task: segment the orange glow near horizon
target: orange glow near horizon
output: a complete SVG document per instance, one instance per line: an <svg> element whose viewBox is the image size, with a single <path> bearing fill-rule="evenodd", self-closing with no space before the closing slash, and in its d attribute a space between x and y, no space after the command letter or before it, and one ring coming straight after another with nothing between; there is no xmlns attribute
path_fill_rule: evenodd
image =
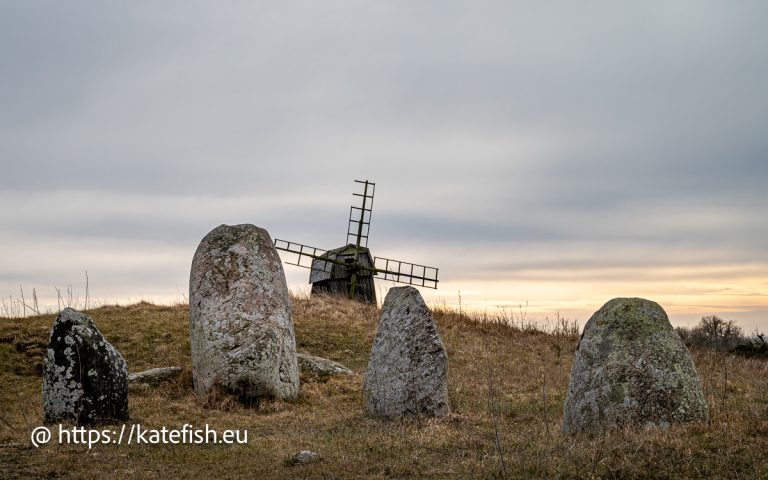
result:
<svg viewBox="0 0 768 480"><path fill-rule="evenodd" d="M544 322L558 316L577 321L582 326L596 310L609 300L616 297L640 297L655 301L665 309L673 325L694 325L703 315L717 315L728 320L735 320L748 334L757 329L768 332L768 265L722 265L703 267L657 267L642 269L595 269L589 272L577 272L565 270L528 270L514 272L514 277L503 279L450 279L441 281L437 290L422 288L421 292L427 303L434 306L462 307L464 311L485 313L492 315L504 312L518 320L522 314L529 320ZM168 289L157 287L141 292L96 292L90 300L90 306L113 304L125 305L144 300L159 304L187 303L186 288ZM294 293L307 294L310 289L307 279L307 270L291 266L285 270L289 287ZM43 311L56 311L57 298L40 295L40 305ZM389 288L402 285L378 280L377 285L378 302L382 302ZM84 296L81 291L78 300L82 303Z"/></svg>
<svg viewBox="0 0 768 480"><path fill-rule="evenodd" d="M520 279L498 280L455 280L440 282L440 290L423 292L428 303L458 306L460 293L462 306L470 310L486 310L490 312L502 308L510 309L514 312L523 311L536 319L553 318L558 314L578 320L582 324L607 301L616 297L640 297L655 301L665 309L673 324L684 325L693 323L705 315L716 315L735 320L749 332L755 328L765 329L768 325L768 278L765 266L720 266L716 267L686 267L654 268L636 272L597 271L592 275L575 276L571 271L520 272Z"/></svg>

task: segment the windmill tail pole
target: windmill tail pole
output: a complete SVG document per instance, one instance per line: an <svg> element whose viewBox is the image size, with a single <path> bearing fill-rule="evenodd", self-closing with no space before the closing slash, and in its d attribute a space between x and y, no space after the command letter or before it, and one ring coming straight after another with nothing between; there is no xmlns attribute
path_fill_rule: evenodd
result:
<svg viewBox="0 0 768 480"><path fill-rule="evenodd" d="M356 290L357 286L357 276L354 272L351 276L351 278L349 296L350 299L355 299Z"/></svg>

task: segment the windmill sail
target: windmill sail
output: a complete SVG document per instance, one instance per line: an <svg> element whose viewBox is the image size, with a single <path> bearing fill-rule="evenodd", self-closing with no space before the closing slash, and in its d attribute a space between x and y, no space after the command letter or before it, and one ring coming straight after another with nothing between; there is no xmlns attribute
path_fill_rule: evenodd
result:
<svg viewBox="0 0 768 480"><path fill-rule="evenodd" d="M347 238L347 244L354 244L359 247L367 247L375 188L375 183L367 181L354 180L356 183L360 183L364 185L363 194L353 193L354 196L362 197L362 207L351 206L350 211Z"/></svg>
<svg viewBox="0 0 768 480"><path fill-rule="evenodd" d="M438 281L438 268L416 264L380 257L376 257L374 260L376 274L381 275L381 279L386 280L413 285L436 289Z"/></svg>
<svg viewBox="0 0 768 480"><path fill-rule="evenodd" d="M275 249L294 254L293 261L283 260L288 264L308 268L314 271L330 273L335 262L334 258L328 255L328 251L302 244L275 238L274 243Z"/></svg>

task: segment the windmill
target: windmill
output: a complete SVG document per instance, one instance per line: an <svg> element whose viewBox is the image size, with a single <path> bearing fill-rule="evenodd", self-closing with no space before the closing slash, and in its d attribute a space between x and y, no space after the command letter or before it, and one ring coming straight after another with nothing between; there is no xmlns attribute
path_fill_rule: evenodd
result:
<svg viewBox="0 0 768 480"><path fill-rule="evenodd" d="M330 250L325 250L298 243L275 239L274 244L276 249L293 254L296 261L286 263L311 269L309 281L312 285L311 294L322 293L343 294L360 301L376 304L374 277L390 281L437 289L437 268L380 257L373 257L367 248L375 186L374 182L354 180L362 186L362 193L352 193L361 199L361 206L351 206L350 210L346 245Z"/></svg>

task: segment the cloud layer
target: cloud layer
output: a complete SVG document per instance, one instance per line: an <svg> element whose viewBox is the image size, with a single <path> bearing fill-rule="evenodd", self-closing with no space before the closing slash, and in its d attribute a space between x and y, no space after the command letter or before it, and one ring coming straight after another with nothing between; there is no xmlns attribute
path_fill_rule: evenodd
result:
<svg viewBox="0 0 768 480"><path fill-rule="evenodd" d="M115 4L5 1L0 7L0 194L4 220L0 226L0 292L15 296L20 284L42 291L81 281L85 269L94 280L90 288L107 299L173 296L185 292L190 260L199 239L219 223L256 223L276 236L329 249L343 243L354 178L377 182L370 246L375 254L439 266L444 287L436 295L453 300L460 289L467 301L534 302L541 311L565 310L583 318L613 295L654 295L680 316L716 313L768 326L768 230L765 221L768 140L763 131L768 122L768 39L762 24L768 10L763 2L656 1L630 5L607 2L437 2L179 2ZM291 283L302 284L305 273L288 270Z"/></svg>

